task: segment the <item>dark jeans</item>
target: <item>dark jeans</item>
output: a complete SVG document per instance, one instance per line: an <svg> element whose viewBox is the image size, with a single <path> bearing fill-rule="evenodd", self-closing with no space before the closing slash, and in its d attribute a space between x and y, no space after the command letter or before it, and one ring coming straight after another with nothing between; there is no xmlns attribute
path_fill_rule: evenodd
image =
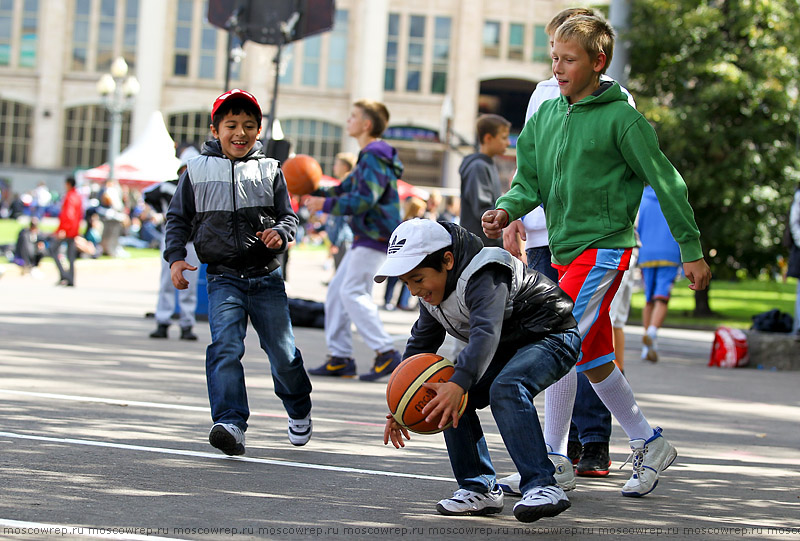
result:
<svg viewBox="0 0 800 541"><path fill-rule="evenodd" d="M597 442L608 442L611 434L611 415L609 411L597 395L585 374L578 373L578 382L571 426L570 425L569 441L579 441L583 444ZM548 246L526 249L528 267L541 273L554 281L558 282L558 272L550 265L551 253Z"/></svg>
<svg viewBox="0 0 800 541"><path fill-rule="evenodd" d="M77 255L77 249L74 238L69 238L59 239L55 236L52 241L51 255L54 259L60 275L60 280L64 281L69 285L74 285L74 266ZM69 269L66 273L65 271L59 257L60 248L62 243L66 243L67 246L66 253L69 265Z"/></svg>
<svg viewBox="0 0 800 541"><path fill-rule="evenodd" d="M565 376L577 361L580 350L580 337L576 328L561 333L555 333L535 342L526 344L515 350L498 352L486 372L469 391L467 406L456 427L445 430L444 434L452 469L460 488L483 493L487 492L495 485L495 472L490 458L487 444L476 411L490 405L491 411L508 452L521 476L520 488L523 492L537 486L555 485L553 464L548 458L544 439L534 403L534 397L550 385Z"/></svg>
<svg viewBox="0 0 800 541"><path fill-rule="evenodd" d="M230 275L208 274L209 321L212 341L206 351L206 374L213 422L231 423L246 431L249 412L242 359L245 350L244 341L249 319L259 337L261 347L268 356L275 393L282 401L290 418L299 419L306 417L311 409L311 384L304 367L300 351L296 348L284 285L280 268L267 275L254 278L241 278Z"/></svg>
<svg viewBox="0 0 800 541"><path fill-rule="evenodd" d="M394 296L394 290L396 285L399 281L399 277L388 277L386 281L386 289L384 299L384 304L391 304ZM411 296L410 291L405 284L401 284L401 290L398 301L396 305L397 307L408 308L409 306Z"/></svg>

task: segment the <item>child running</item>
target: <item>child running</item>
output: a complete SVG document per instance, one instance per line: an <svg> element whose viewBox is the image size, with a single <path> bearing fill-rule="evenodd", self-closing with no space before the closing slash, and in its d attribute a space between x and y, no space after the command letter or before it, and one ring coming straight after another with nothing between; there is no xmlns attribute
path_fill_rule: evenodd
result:
<svg viewBox="0 0 800 541"><path fill-rule="evenodd" d="M617 82L599 81L613 57L614 31L604 19L592 16L573 16L555 32L551 65L562 95L544 103L525 126L517 145L517 172L508 193L497 200L496 209L485 212L482 225L488 237L498 238L507 224L540 205L544 205L553 265L559 272L560 287L575 301L574 313L582 338L581 355L576 369L585 373L598 395L628 435L632 452L633 474L621 491L624 496L643 496L655 489L660 475L677 457L676 449L661 435L661 428L653 429L638 407L629 383L615 365L609 307L635 247L634 222L645 183L654 188L681 253L685 273L695 291L706 288L712 274L703 258L698 230L687 197L686 183L658 147L655 132L645 118L629 105ZM545 439L553 454L566 455L568 429L576 392L576 371L572 371L545 392Z"/></svg>

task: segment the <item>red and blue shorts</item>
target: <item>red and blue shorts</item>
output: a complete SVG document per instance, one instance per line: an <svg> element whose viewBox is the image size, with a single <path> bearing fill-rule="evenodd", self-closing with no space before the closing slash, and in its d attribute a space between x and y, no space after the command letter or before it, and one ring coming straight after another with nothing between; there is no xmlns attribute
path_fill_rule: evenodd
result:
<svg viewBox="0 0 800 541"><path fill-rule="evenodd" d="M574 301L573 315L578 323L578 328L582 339L581 354L575 368L580 372L611 362L615 359L613 343L613 332L609 314L609 307L618 288L625 270L629 267L632 249L587 249L568 265L552 265L559 273L559 285Z"/></svg>

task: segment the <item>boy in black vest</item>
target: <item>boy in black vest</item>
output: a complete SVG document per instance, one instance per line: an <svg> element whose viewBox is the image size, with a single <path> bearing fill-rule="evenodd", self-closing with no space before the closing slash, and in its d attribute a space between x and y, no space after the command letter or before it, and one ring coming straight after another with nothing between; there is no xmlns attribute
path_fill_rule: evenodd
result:
<svg viewBox="0 0 800 541"><path fill-rule="evenodd" d="M503 509L503 494L496 482L496 477L476 411L489 405L508 452L521 474L522 499L513 507L516 518L524 523L557 515L571 506L569 501L554 479L554 467L548 456L533 402L535 396L568 372L577 361L580 346L570 298L553 282L537 272L526 269L523 263L499 247L485 247L475 235L452 223L418 219L403 222L391 235L387 259L374 278L379 283L389 276L397 276L420 301L420 315L411 332L403 358L420 353L438 351L447 333L467 344L455 360L455 372L447 383L425 385L437 393L423 410L429 422L436 422L440 428L452 421L454 425L443 433L459 488L451 498L440 500L436 509L444 515L480 515L498 513ZM388 415L383 440L401 448L410 435ZM467 407L460 419L458 413L461 397L469 391Z"/></svg>

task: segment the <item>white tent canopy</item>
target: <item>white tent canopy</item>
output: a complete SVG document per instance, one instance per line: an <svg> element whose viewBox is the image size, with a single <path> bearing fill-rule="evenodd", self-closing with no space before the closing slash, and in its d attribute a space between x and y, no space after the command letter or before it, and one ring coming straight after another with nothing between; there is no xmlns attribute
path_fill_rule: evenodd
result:
<svg viewBox="0 0 800 541"><path fill-rule="evenodd" d="M154 183L177 178L177 170L181 161L175 156L175 144L167 130L161 112L157 111L152 114L145 129L139 137L119 155L115 162L115 175L120 184L142 189ZM106 163L95 168L76 172L76 179L79 183L90 182L103 182L109 177L109 165Z"/></svg>

